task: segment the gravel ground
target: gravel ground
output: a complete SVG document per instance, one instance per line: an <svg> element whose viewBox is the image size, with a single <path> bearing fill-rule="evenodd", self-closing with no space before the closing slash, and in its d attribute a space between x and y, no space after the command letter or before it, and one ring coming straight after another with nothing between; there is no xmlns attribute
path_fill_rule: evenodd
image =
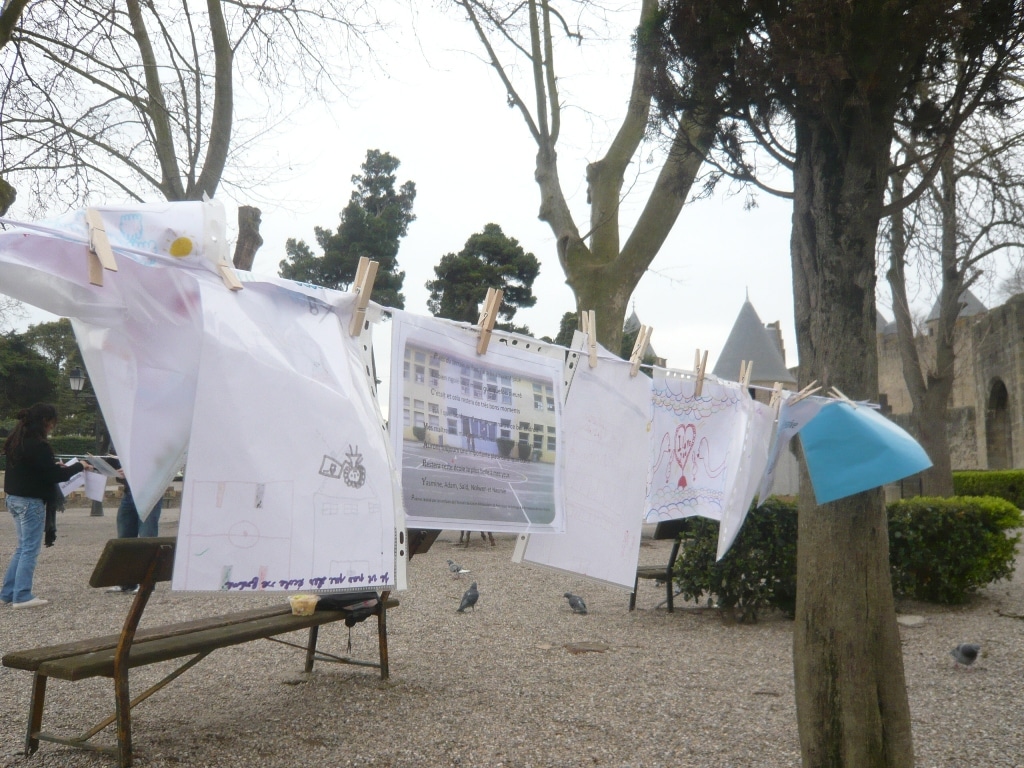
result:
<svg viewBox="0 0 1024 768"><path fill-rule="evenodd" d="M752 626L726 625L715 610L679 603L673 615L658 606L664 589L642 582L635 612L628 612L628 594L566 574L510 563L515 538L498 535L494 548L476 536L468 548L457 547L458 532L444 531L430 551L409 562L409 590L398 594L402 606L389 613L391 680L383 683L374 669L320 663L310 676L302 674L302 652L262 641L219 651L139 707L133 717L136 766L491 766L730 767L799 766L791 659L791 622L773 615ZM1001 614L1024 615L1024 581L992 585L967 607L948 608L919 604L900 605L901 614L922 619L916 626L901 626L918 766L941 768L1024 768L1024 722L1019 685L1024 678L1024 621ZM115 533L113 508L102 519L72 508L60 517L57 546L43 550L36 574L36 593L52 601L46 608L19 611L0 606L0 652L118 631L131 598L88 588L87 580L104 542ZM39 768L115 765L111 758L44 743L31 759L21 755L31 679L27 671L0 669L0 765ZM54 680L49 684L44 729L80 732L112 708L111 683L105 679L70 683ZM201 617L278 601L281 596L172 593L163 583L152 596L142 626ZM949 649L964 640L983 644L983 656L970 671L954 668ZM366 622L352 632L353 654L370 660L376 656L374 625ZM320 634L323 649L343 652L349 634L343 625L329 625ZM454 611L470 581L477 580L481 596L476 611L459 614ZM662 563L670 543L646 539L641 550L642 563ZM0 567L5 567L13 547L13 525L0 522ZM590 615L572 615L562 594L568 590L585 596ZM160 666L133 672L133 692L159 678ZM450 556L473 573L454 580L444 563ZM177 509L168 509L161 522L163 535L176 532ZM583 653L572 644L594 644Z"/></svg>

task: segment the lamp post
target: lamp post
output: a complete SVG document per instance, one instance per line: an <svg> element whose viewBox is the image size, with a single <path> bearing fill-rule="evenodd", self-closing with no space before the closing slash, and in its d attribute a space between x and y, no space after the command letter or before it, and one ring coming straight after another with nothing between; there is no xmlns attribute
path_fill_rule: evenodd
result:
<svg viewBox="0 0 1024 768"><path fill-rule="evenodd" d="M94 433L96 440L95 454L101 455L107 453L107 438L105 424L97 401L93 395L92 397L96 404L94 423ZM76 367L69 372L69 385L74 394L76 399L83 390L86 380L86 376L80 368ZM90 515L97 517L103 517L103 502L93 500Z"/></svg>

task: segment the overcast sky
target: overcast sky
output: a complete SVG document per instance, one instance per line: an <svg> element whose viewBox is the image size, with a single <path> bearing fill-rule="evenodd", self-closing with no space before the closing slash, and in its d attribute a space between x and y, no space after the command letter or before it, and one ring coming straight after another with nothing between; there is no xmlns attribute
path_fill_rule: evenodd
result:
<svg viewBox="0 0 1024 768"><path fill-rule="evenodd" d="M405 277L406 310L427 314L425 284L442 254L460 251L469 236L493 221L541 260L541 273L534 286L538 306L516 315L537 335L555 335L563 312L575 309L572 295L564 281L549 228L536 218L540 193L533 179L535 148L519 113L507 107L504 91L492 69L479 58L480 48L468 24L418 5L415 33L405 25L375 46L384 72L360 72L347 102L311 106L289 116L289 128L263 147L267 164L278 166L281 182L257 189L257 199L233 200L226 190L218 194L228 207L228 224L234 223L236 202L254 202L262 209L263 244L252 271L276 275L287 237L301 238L316 249L313 226L335 227L368 149L384 150L401 160L397 183L413 180L417 188L413 222L397 256ZM691 368L695 348L708 349L712 367L747 295L763 322L781 320L788 366L797 364L789 255L790 204L762 194L755 209L744 210L744 194L722 195L686 206L671 236L632 298L641 321L654 327L652 345L671 367ZM582 230L586 225L584 165L602 155L625 110L630 74L629 28L635 13L623 14L616 40L556 50L564 110L559 154L561 182ZM632 183L641 191L660 166L639 160ZM624 204L623 241L642 198L630 196ZM879 308L891 319L884 296Z"/></svg>

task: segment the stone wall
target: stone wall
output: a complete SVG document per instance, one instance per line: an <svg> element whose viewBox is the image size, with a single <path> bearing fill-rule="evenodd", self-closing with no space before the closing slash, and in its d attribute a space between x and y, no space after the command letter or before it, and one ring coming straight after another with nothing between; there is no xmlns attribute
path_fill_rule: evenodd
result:
<svg viewBox="0 0 1024 768"><path fill-rule="evenodd" d="M985 313L961 319L956 327L954 383L947 426L954 469L1024 468L1024 354L1024 293ZM878 335L879 383L880 398L891 411L889 415L904 427L912 404L904 381L896 334ZM925 334L917 337L916 342L923 369L934 365L935 336Z"/></svg>

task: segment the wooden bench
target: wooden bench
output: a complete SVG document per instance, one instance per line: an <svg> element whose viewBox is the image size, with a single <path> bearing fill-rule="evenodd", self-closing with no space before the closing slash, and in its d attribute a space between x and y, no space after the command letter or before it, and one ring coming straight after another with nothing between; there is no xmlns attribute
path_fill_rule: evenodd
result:
<svg viewBox="0 0 1024 768"><path fill-rule="evenodd" d="M633 591L630 597L629 608L630 612L635 609L637 588L640 579L650 579L664 581L666 586L667 612L674 612L674 593L673 576L681 545L683 540L679 535L686 530L687 518L658 522L652 539L659 540L675 539L666 565L652 565L638 566Z"/></svg>
<svg viewBox="0 0 1024 768"><path fill-rule="evenodd" d="M347 595L354 605L375 597L377 601L368 614L377 616L379 661L361 661L316 650L319 626L342 620L351 626L356 618L366 618L366 606L360 614L347 610L317 611L307 616L292 615L289 603L136 631L144 609L156 582L171 580L175 542L173 538L138 538L109 540L90 578L90 586L100 588L136 583L140 586L119 634L8 653L2 657L3 666L30 671L34 673L24 754L31 755L37 750L41 740L114 754L122 768L132 764L131 709L217 649L265 638L305 650L305 672L311 672L315 660L378 667L382 680L389 677L386 619L387 609L399 605L386 591ZM115 712L79 736L59 736L41 731L47 680L51 677L72 682L98 676L112 678L114 685ZM156 683L131 699L129 692L129 671L134 667L190 657ZM117 729L117 748L88 743L91 738L115 722ZM277 636L308 628L308 639L302 646Z"/></svg>

